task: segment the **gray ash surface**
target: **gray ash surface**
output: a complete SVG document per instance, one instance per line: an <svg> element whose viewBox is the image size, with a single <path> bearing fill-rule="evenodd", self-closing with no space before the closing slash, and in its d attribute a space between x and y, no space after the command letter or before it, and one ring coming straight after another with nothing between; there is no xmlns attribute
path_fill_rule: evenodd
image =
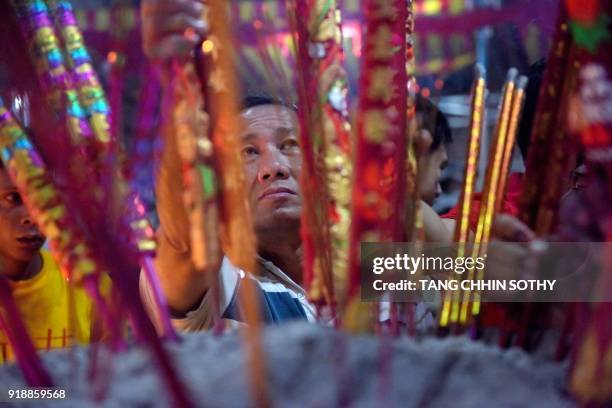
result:
<svg viewBox="0 0 612 408"><path fill-rule="evenodd" d="M379 338L367 336L352 336L313 324L295 323L266 328L263 340L266 356L269 399L274 407L321 407L338 406L369 407L527 407L568 407L576 405L564 392L567 366L533 358L519 349L502 350L463 338L428 338L421 340L402 338L391 342L391 348L384 346ZM67 390L68 398L64 401L17 402L14 406L107 407L171 407L168 393L148 352L134 346L129 351L114 355L99 349L98 380L92 384L101 389L108 387L105 399L94 403L94 388L88 379L91 348L54 351L44 354L44 361L58 386ZM216 337L208 333L184 334L181 345L171 344L167 346L183 379L188 386L197 407L245 407L253 405L249 390L242 337L237 333ZM5 390L25 387L18 367L12 365L0 368L0 389ZM381 360L381 353L391 351Z"/></svg>

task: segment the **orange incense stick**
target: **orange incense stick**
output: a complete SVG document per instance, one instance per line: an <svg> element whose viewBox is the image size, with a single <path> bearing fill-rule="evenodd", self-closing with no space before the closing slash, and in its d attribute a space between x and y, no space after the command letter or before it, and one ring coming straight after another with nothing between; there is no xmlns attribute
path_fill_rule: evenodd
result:
<svg viewBox="0 0 612 408"><path fill-rule="evenodd" d="M484 107L486 87L485 70L481 65L476 65L476 79L472 91L470 126L470 137L467 150L467 157L464 170L465 177L459 204L460 216L454 230L454 240L457 244L457 257L461 257L465 256L466 250L466 246L469 236L469 218L472 202L472 197L476 184L478 164L478 160L480 152L480 144L484 120ZM440 326L444 327L448 325L450 316L452 291L446 291L444 301L440 317Z"/></svg>
<svg viewBox="0 0 612 408"><path fill-rule="evenodd" d="M513 150L515 143L518 125L525 99L525 89L527 85L527 77L521 76L517 81L513 96L508 130L503 160L501 168L501 172L495 197L495 202L493 216L500 211L502 205L509 173L509 169ZM473 315L479 314L480 306L480 296L479 292L474 292ZM481 280L485 271L480 269L477 275L477 280ZM484 254L485 250L480 254Z"/></svg>
<svg viewBox="0 0 612 408"><path fill-rule="evenodd" d="M474 247L472 251L472 258L483 256L486 252L494 216L494 208L498 191L503 156L506 149L506 144L510 119L510 114L517 70L512 67L508 72L506 84L503 91L500 112L495 133L495 139L492 144L489 154L489 163L484 188L483 201L479 215L479 220L474 240ZM461 323L466 323L468 318L468 307L471 291L464 291L461 307L461 314L460 319ZM477 314L480 309L480 293L475 290L472 308L472 314ZM468 276L469 281L474 279L474 269L469 269ZM477 279L482 280L483 270L479 270Z"/></svg>
<svg viewBox="0 0 612 408"><path fill-rule="evenodd" d="M229 0L210 0L209 7L210 36L202 43L202 50L207 57L204 62L209 62L205 96L210 104L206 107L210 115L211 137L215 150L214 161L220 178L222 233L221 237L224 251L234 264L248 272L255 273L256 243L246 191L246 184L240 152L240 144L236 119L238 111L236 79L234 63L234 46L231 25L227 24L227 11L229 7ZM261 343L260 332L261 323L259 306L254 281L247 276L240 282L244 289L240 291L246 326L244 333L247 349L249 378L252 393L257 406L269 406L267 395L264 356Z"/></svg>
<svg viewBox="0 0 612 408"><path fill-rule="evenodd" d="M500 211L505 193L511 160L517 134L518 124L520 119L525 98L525 91L527 84L527 77L521 76L517 81L513 97L510 117L510 121L507 138L506 147L504 154L501 171L501 176L499 184L499 190L496 197L495 210L495 214Z"/></svg>

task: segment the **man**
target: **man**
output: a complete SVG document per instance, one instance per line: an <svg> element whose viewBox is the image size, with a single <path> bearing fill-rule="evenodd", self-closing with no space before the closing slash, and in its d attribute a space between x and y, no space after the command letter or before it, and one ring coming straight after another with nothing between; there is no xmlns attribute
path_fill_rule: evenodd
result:
<svg viewBox="0 0 612 408"><path fill-rule="evenodd" d="M300 232L301 202L299 182L302 158L297 139L297 116L293 109L269 97L252 97L247 99L238 117L246 184L258 246L258 275L256 289L261 300L263 319L271 323L289 319L302 319L315 320L314 308L306 301L306 294L299 284L302 280L301 271L301 243ZM161 226L158 232L159 247L157 264L160 275L160 282L175 318L175 325L184 330L198 330L210 327L213 322L213 300L207 277L194 269L190 256L188 223L182 201L180 163L173 135L168 135L157 182L157 205ZM235 267L225 257L218 270L208 271L219 275L220 311L223 318L241 321L238 301L241 279L255 279ZM151 300L147 285L142 280L144 300Z"/></svg>
<svg viewBox="0 0 612 408"><path fill-rule="evenodd" d="M2 279L8 279L14 299L21 314L22 319L36 349L45 350L67 347L76 343L85 344L99 334L94 329L93 308L91 300L81 289L71 288L48 251L42 249L45 239L23 202L22 197L0 161L0 274ZM0 364L14 360L14 355L4 329L0 328ZM74 313L72 317L70 311Z"/></svg>
<svg viewBox="0 0 612 408"><path fill-rule="evenodd" d="M207 272L218 275L219 311L224 320L241 321L238 302L241 279L256 279L256 288L261 302L263 319L269 322L297 319L315 320L315 310L307 300L305 291L300 285L302 281L300 222L302 211L299 181L302 163L301 153L297 140L297 116L293 108L269 97L247 97L238 117L244 167L254 228L258 242L257 277L234 267L226 257L220 265ZM166 134L164 151L156 185L157 193L157 206L161 226L158 232L159 245L157 263L160 281L177 328L184 330L200 330L212 327L216 307L207 274L196 271L191 261L188 218L183 207L180 162L173 134ZM165 61L170 58L186 57L198 41L193 36L181 34L189 31L204 35L206 26L199 23L203 5L198 1L150 1L142 2L144 50L159 69L163 89L168 90L170 76ZM145 281L141 280L141 293L146 303L151 303L152 294Z"/></svg>
<svg viewBox="0 0 612 408"><path fill-rule="evenodd" d="M241 315L237 301L242 279L253 279L261 301L263 319L268 322L278 322L290 319L315 320L315 312L302 287L300 222L301 202L299 187L302 159L297 140L297 118L293 108L271 98L263 97L247 98L238 117L246 181L258 245L258 274L252 275L233 266L226 257L207 272L196 271L191 261L188 220L182 200L181 165L174 134L167 132L162 160L157 180L157 206L161 226L158 232L158 248L157 264L160 282L177 328L187 331L208 329L212 326L216 308L207 274L216 274L219 287L218 309L222 318L240 322ZM144 0L142 4L143 45L145 52L159 70L164 96L168 97L171 74L167 60L187 59L199 40L197 36L206 34L206 25L201 20L204 5L198 0ZM452 233L427 205L423 204L430 212L426 214L426 227L430 241L450 241ZM145 303L152 304L152 293L145 280L141 278L141 293Z"/></svg>

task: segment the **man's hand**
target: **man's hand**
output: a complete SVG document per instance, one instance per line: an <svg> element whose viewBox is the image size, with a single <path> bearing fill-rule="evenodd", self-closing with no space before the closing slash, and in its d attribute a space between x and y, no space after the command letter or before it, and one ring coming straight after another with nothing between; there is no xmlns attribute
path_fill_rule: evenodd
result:
<svg viewBox="0 0 612 408"><path fill-rule="evenodd" d="M158 232L158 248L156 262L160 283L167 299L170 310L176 315L182 315L197 306L210 286L212 280L202 271L196 270L191 260L190 231L190 221L184 207L181 161L171 118L164 118L163 126L164 148L156 180L157 211L160 219L160 228ZM171 62L178 61L182 63L188 62L194 48L208 31L205 18L206 6L203 0L142 0L141 7L143 50L151 60L160 76L164 98L168 98L168 103L175 103L174 94L176 87L169 88ZM219 270L218 264L211 269Z"/></svg>
<svg viewBox="0 0 612 408"><path fill-rule="evenodd" d="M204 0L142 0L141 7L142 35L143 52L155 63L161 63L172 58L187 59L196 45L207 32L208 26L204 18L205 9Z"/></svg>
<svg viewBox="0 0 612 408"><path fill-rule="evenodd" d="M515 217L508 214L497 214L493 223L491 232L494 239L512 242L529 242L537 238L536 237L535 233L526 225Z"/></svg>
<svg viewBox="0 0 612 408"><path fill-rule="evenodd" d="M493 223L491 233L491 241L488 245L486 265L486 278L491 279L511 280L514 279L525 279L529 277L529 267L527 262L531 255L528 247L530 243L536 239L535 233L523 223L515 217L507 214L497 214ZM517 295L508 292L507 296L512 297ZM498 292L496 296L502 298L503 294Z"/></svg>

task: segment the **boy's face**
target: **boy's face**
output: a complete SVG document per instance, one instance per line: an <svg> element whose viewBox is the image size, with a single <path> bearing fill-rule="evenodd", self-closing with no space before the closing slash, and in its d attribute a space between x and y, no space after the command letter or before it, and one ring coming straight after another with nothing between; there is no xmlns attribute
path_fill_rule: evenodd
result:
<svg viewBox="0 0 612 408"><path fill-rule="evenodd" d="M28 262L39 252L45 241L44 237L40 232L38 227L29 214L14 184L7 173L6 169L0 168L0 257L15 262Z"/></svg>
<svg viewBox="0 0 612 408"><path fill-rule="evenodd" d="M447 153L444 144L441 144L436 150L425 153L419 160L419 192L421 197L427 204L432 205L435 200L440 194L442 192L440 182L442 171L446 166L448 161Z"/></svg>
<svg viewBox="0 0 612 408"><path fill-rule="evenodd" d="M443 142L435 150L431 150L431 146L433 142L433 136L424 122L426 118L421 113L417 113L415 123L418 128L417 138L416 138L418 157L418 183L419 195L427 204L432 205L436 198L441 192L440 180L442 171L446 166L448 162L447 150Z"/></svg>

